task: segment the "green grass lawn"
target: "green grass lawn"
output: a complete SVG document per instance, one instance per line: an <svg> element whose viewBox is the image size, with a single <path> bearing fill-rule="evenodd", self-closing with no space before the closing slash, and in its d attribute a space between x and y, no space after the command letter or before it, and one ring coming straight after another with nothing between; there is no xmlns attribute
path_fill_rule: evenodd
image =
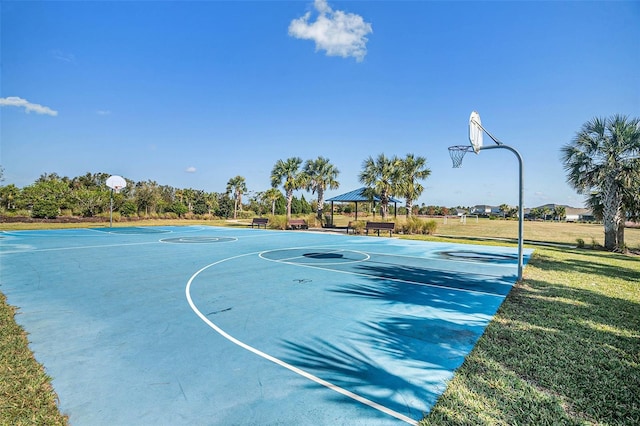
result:
<svg viewBox="0 0 640 426"><path fill-rule="evenodd" d="M524 272L524 280L514 287L495 317L430 414L422 421L422 425L589 425L640 425L640 256L614 254L592 249L563 248L535 245L535 252ZM64 424L66 420L56 409L55 396L43 371L29 352L25 335L15 323L13 309L0 294L0 424ZM583 238L589 247L592 238L602 244L602 225L526 222L524 239L575 245L577 238ZM459 223L439 224L438 233L460 238L447 237L447 241L467 242L469 238L513 238L517 233L517 221L474 221L470 218L465 226ZM629 248L640 248L640 229L626 229L625 238ZM440 238L427 236L420 239L435 240ZM486 244L505 244L489 240ZM168 224L152 221L154 225Z"/></svg>
<svg viewBox="0 0 640 426"><path fill-rule="evenodd" d="M555 424L578 425L588 424L609 425L625 425L640 424L640 258L589 250L550 248L538 248L525 270L524 280L513 289L482 337L423 424L428 425L548 425Z"/></svg>
<svg viewBox="0 0 640 426"><path fill-rule="evenodd" d="M27 345L27 337L22 328L15 323L15 309L7 304L5 295L0 292L0 425L66 425L66 418L59 413L56 403L57 399L50 383L50 379L44 372L42 366L37 363Z"/></svg>

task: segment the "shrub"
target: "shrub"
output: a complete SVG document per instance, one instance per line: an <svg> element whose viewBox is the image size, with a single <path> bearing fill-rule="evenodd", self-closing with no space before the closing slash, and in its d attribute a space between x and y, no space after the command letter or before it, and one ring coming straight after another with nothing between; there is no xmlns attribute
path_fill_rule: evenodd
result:
<svg viewBox="0 0 640 426"><path fill-rule="evenodd" d="M434 220L429 220L427 221L423 221L422 232L423 234L432 235L436 232L437 226L437 222Z"/></svg>
<svg viewBox="0 0 640 426"><path fill-rule="evenodd" d="M364 233L365 225L366 225L364 221L351 221L350 224L351 224L351 228L354 230L354 234L361 235Z"/></svg>
<svg viewBox="0 0 640 426"><path fill-rule="evenodd" d="M579 248L583 248L585 247L585 243L584 239L580 238L577 238L576 240L578 249Z"/></svg>
<svg viewBox="0 0 640 426"><path fill-rule="evenodd" d="M122 216L129 217L135 215L137 210L136 204L131 201L125 201L120 208L120 212Z"/></svg>
<svg viewBox="0 0 640 426"><path fill-rule="evenodd" d="M188 207L182 203L178 201L175 201L168 207L167 212L174 213L177 217L181 217L189 211Z"/></svg>
<svg viewBox="0 0 640 426"><path fill-rule="evenodd" d="M427 221L416 217L412 217L407 219L408 220L404 223L395 227L404 234L431 234L435 233L437 226L437 222L434 220L429 220Z"/></svg>
<svg viewBox="0 0 640 426"><path fill-rule="evenodd" d="M45 218L49 219L58 217L59 209L58 205L54 200L40 199L35 202L32 209L31 216L34 218Z"/></svg>
<svg viewBox="0 0 640 426"><path fill-rule="evenodd" d="M204 202L199 201L194 204L193 209L193 213L197 215L201 215L210 213L209 212L209 210L207 206Z"/></svg>
<svg viewBox="0 0 640 426"><path fill-rule="evenodd" d="M319 227L322 225L321 221L317 219L317 215L313 213L311 213L302 218L305 219L310 229L311 228Z"/></svg>
<svg viewBox="0 0 640 426"><path fill-rule="evenodd" d="M254 211L250 210L245 210L241 211L238 211L237 214L237 218L240 219L250 219L256 216L257 215Z"/></svg>
<svg viewBox="0 0 640 426"><path fill-rule="evenodd" d="M266 217L268 217L269 221L267 226L271 229L287 230L287 225L288 223L286 215L270 215Z"/></svg>

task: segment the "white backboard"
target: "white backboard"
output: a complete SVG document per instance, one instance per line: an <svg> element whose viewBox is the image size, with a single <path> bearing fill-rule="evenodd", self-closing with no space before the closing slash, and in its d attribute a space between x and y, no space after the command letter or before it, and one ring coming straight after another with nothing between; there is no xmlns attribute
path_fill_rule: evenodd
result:
<svg viewBox="0 0 640 426"><path fill-rule="evenodd" d="M473 111L470 116L469 121L469 139L475 153L477 154L483 145L483 130L481 126L481 122L479 114L475 111Z"/></svg>

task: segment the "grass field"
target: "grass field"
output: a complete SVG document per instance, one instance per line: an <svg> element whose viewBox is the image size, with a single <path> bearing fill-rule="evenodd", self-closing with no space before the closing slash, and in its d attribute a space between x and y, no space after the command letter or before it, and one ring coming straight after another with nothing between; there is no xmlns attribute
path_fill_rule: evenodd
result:
<svg viewBox="0 0 640 426"><path fill-rule="evenodd" d="M640 424L640 276L640 257L635 255L619 255L589 248L559 247L534 244L535 252L524 272L524 280L514 287L483 336L453 379L423 425L625 425ZM39 424L65 424L66 420L56 409L55 398L46 376L27 348L25 336L13 319L14 311L0 294L0 424L24 425ZM602 225L525 222L525 240L575 245L579 237L590 247L593 243L602 244L603 232ZM466 225L455 222L439 225L437 232L450 241L463 242L487 238L486 244L505 244L493 238L512 239L517 235L517 221L468 220ZM633 249L640 249L640 229L626 229L625 236L626 244ZM169 222L149 221L154 225L195 224L186 221ZM444 237L422 236L426 240L436 240Z"/></svg>
<svg viewBox="0 0 640 426"><path fill-rule="evenodd" d="M604 242L604 229L602 224L582 223L571 223L548 221L524 221L524 236L525 242L543 242L576 245L578 239L582 239L587 247L591 247L595 244L602 246ZM441 217L431 219L437 221L437 234L445 236L481 238L486 239L493 238L511 240L517 243L518 229L518 220L506 220L481 218L477 220L473 217L468 217L464 225L458 218L450 217L446 221ZM640 249L640 228L626 228L625 233L625 242L630 249ZM334 221L337 226L346 226L353 217L338 215L334 217ZM364 216L359 214L358 220L380 220L380 217ZM399 216L396 220L400 223L406 219Z"/></svg>
<svg viewBox="0 0 640 426"><path fill-rule="evenodd" d="M625 425L640 424L640 289L640 258L588 250L547 248L537 249L525 270L524 280L512 290L487 330L456 375L424 424L429 425L465 425L480 424L503 425L589 424L606 425Z"/></svg>
<svg viewBox="0 0 640 426"><path fill-rule="evenodd" d="M565 244L576 246L578 239L584 240L585 247L602 246L604 242L604 233L602 224L526 221L524 225L524 234L525 242L535 243L541 242ZM469 217L466 224L461 224L458 218L448 218L445 224L443 218L432 219L437 222L437 235L463 238L499 239L516 242L518 231L518 220L501 220L477 219ZM163 220L152 219L132 222L114 222L112 226L177 226L189 224L193 225L197 224L215 226L245 226L250 223L250 219L233 221L227 220ZM109 222L99 223L61 223L57 224L37 223L0 223L0 230L39 229L101 227L109 226ZM625 242L630 249L640 250L640 228L626 228L625 233ZM333 218L336 226L346 227L353 217L337 215ZM380 220L379 216L365 216L360 214L357 220ZM398 216L396 220L399 224L405 220L403 216Z"/></svg>

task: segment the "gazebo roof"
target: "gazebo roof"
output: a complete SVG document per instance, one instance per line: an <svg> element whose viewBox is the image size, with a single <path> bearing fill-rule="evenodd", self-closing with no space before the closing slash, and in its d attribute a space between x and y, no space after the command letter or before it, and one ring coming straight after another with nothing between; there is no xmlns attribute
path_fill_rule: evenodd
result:
<svg viewBox="0 0 640 426"><path fill-rule="evenodd" d="M371 199L365 195L366 186L358 189L333 197L326 201L333 202L367 202ZM389 201L393 203L401 203L402 201L390 196ZM380 202L380 196L374 196L374 201Z"/></svg>

